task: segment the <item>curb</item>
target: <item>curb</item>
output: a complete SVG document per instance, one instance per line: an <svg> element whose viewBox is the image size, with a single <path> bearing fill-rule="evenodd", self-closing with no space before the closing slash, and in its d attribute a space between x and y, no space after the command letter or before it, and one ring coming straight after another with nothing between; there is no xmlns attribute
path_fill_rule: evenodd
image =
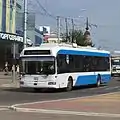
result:
<svg viewBox="0 0 120 120"><path fill-rule="evenodd" d="M94 117L92 116L97 117L101 117L116 118L120 118L120 114L105 113L101 113L89 112L84 112L70 111L54 110L40 109L35 109L23 108L19 108L12 106L8 108L11 110L13 110L19 112L28 112L37 113L52 114L66 115L70 115L85 116L90 116Z"/></svg>
<svg viewBox="0 0 120 120"><path fill-rule="evenodd" d="M55 102L63 101L72 100L80 99L89 98L103 96L110 95L118 93L120 93L120 92L114 92L110 93L100 94L88 96L80 97L71 98L59 99L53 100L55 99L51 100L47 100L35 102L30 102L18 104L11 105L15 107L23 105L27 105L39 103L42 103Z"/></svg>
<svg viewBox="0 0 120 120"><path fill-rule="evenodd" d="M17 111L17 107L13 106L9 106L8 109L15 111Z"/></svg>
<svg viewBox="0 0 120 120"><path fill-rule="evenodd" d="M84 112L70 111L58 110L54 110L50 109L52 110L42 109L37 109L27 108L23 108L17 107L21 105L25 105L27 104L27 105L31 103L22 103L24 104L18 104L10 106L9 109L14 111L21 112L27 112L40 113L55 114L71 115L86 116L92 116L105 117L109 117L120 118L120 114L105 113L101 113L89 112ZM96 96L103 96L113 94L118 93L120 92L113 92L115 93L110 93L98 95L89 96L83 97L78 97L82 99L86 98L90 98ZM61 99L57 100L52 100L48 101L34 102L30 104L39 103L51 102L63 100L67 100L68 99ZM68 100L73 99L73 100L75 99L79 99L77 98L69 98Z"/></svg>

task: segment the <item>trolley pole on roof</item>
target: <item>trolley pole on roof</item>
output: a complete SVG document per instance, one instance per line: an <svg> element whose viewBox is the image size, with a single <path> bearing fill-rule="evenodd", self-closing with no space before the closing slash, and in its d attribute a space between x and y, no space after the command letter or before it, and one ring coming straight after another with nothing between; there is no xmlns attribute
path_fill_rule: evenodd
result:
<svg viewBox="0 0 120 120"><path fill-rule="evenodd" d="M23 48L26 48L27 42L27 0L24 0L24 33L23 44Z"/></svg>

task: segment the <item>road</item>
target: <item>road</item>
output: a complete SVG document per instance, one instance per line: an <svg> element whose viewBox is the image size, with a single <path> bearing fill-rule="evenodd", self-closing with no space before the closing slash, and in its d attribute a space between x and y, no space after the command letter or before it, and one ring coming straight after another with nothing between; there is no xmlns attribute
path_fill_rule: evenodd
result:
<svg viewBox="0 0 120 120"><path fill-rule="evenodd" d="M86 119L93 120L102 120L100 119L107 120L118 120L120 119L120 115L119 117L109 117L109 115L106 117L105 115L103 116L96 115L98 116L90 115L91 116L79 115L56 114L41 113L29 112L11 111L13 110L8 109L8 105L9 106L16 104L20 104L30 102L42 101L51 100L61 99L72 98L89 96L93 96L95 95L108 93L120 91L120 78L116 77L117 78L113 78L109 84L105 86L102 86L98 88L92 87L85 87L74 89L73 91L69 92L64 92L63 90L59 91L51 92L35 92L31 89L27 89L9 88L0 88L0 117L5 120L19 120L23 119L36 120L40 119L45 120L55 120L53 119L62 120L74 120L72 119L79 120L79 119L86 120Z"/></svg>
<svg viewBox="0 0 120 120"><path fill-rule="evenodd" d="M31 113L13 112L15 111L1 111L0 114L0 118L2 118L2 120L102 120L100 119L105 120L119 120L120 118L116 118L104 117L98 117L98 116L96 117L84 116L68 115L49 114Z"/></svg>
<svg viewBox="0 0 120 120"><path fill-rule="evenodd" d="M15 89L11 88L12 89L6 88L2 89L1 87L0 90L0 106L9 106L15 104L30 102L34 102L38 101L58 99L72 98L79 97L89 96L98 94L102 94L112 92L120 91L120 78L116 77L117 78L112 79L108 85L99 87L100 88L92 87L84 87L76 89L70 92L64 92L63 90L59 91L45 92L37 92L37 93L35 92L31 89L18 89L20 88Z"/></svg>

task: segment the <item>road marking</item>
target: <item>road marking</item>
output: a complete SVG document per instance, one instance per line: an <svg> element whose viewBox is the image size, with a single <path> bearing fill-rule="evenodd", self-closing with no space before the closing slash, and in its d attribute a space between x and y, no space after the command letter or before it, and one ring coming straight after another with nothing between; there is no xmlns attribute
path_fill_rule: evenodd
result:
<svg viewBox="0 0 120 120"><path fill-rule="evenodd" d="M8 108L10 106L2 106L1 104L0 108Z"/></svg>
<svg viewBox="0 0 120 120"><path fill-rule="evenodd" d="M17 110L15 111L21 112L25 112L40 113L52 114L56 114L71 115L86 116L92 116L103 117L107 117L112 118L110 117L115 118L120 118L120 114L116 114L106 113L102 113L88 112L83 112L69 111L55 110L40 109L35 109L21 108L17 108Z"/></svg>
<svg viewBox="0 0 120 120"><path fill-rule="evenodd" d="M4 111L9 110L8 108L0 108L0 111Z"/></svg>
<svg viewBox="0 0 120 120"><path fill-rule="evenodd" d="M9 110L9 106L0 106L0 111L2 111Z"/></svg>
<svg viewBox="0 0 120 120"><path fill-rule="evenodd" d="M7 106L1 105L0 107L0 111L10 110L9 109L10 106Z"/></svg>
<svg viewBox="0 0 120 120"><path fill-rule="evenodd" d="M1 105L0 107L0 111L5 110L9 110L10 106L5 106Z"/></svg>

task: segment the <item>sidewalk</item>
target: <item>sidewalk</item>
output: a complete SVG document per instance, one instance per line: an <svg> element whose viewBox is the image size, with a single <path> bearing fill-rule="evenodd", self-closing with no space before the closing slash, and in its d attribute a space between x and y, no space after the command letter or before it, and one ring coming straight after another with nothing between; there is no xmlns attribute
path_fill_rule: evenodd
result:
<svg viewBox="0 0 120 120"><path fill-rule="evenodd" d="M18 104L11 107L17 111L28 112L44 113L59 114L66 114L77 115L92 116L96 116L113 117L119 117L120 119L120 92L115 92L117 93L110 93L101 95L97 95L89 97L78 98L62 100L55 100L47 101L28 103Z"/></svg>
<svg viewBox="0 0 120 120"><path fill-rule="evenodd" d="M8 75L4 75L4 72L0 72L0 88L7 88L5 87L12 88L10 87L15 88L19 88L19 82L17 78L16 76L16 81L13 81L12 73L10 71Z"/></svg>

